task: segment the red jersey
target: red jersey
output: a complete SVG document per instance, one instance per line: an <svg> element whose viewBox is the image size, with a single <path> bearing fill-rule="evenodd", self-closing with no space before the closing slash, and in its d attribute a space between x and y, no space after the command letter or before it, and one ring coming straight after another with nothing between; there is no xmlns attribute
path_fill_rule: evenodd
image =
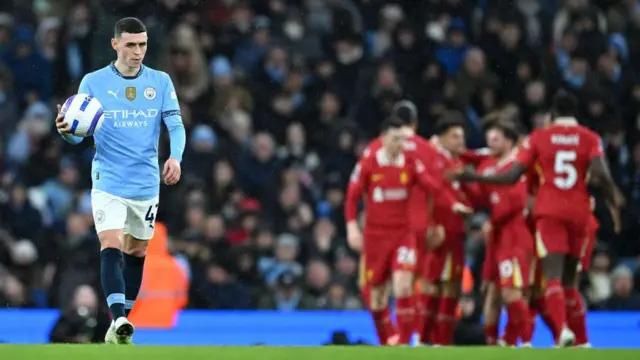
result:
<svg viewBox="0 0 640 360"><path fill-rule="evenodd" d="M544 129L536 130L524 143L516 160L531 170L537 163L540 177L534 212L535 218L548 217L575 222L586 222L590 215L590 203L586 179L591 160L596 157L602 156L603 150L599 136L590 130L578 124L574 118L556 119L554 124Z"/></svg>
<svg viewBox="0 0 640 360"><path fill-rule="evenodd" d="M404 151L393 163L388 157L386 152L382 148L362 158L354 170L348 187L345 208L345 217L347 221L355 221L357 214L357 205L363 194L366 194L365 203L366 214L365 223L365 228L371 229L398 228L409 227L409 222L407 214L410 195L412 188L417 184L429 191L437 191L442 187L428 175L422 162ZM457 202L453 196L443 195L450 208Z"/></svg>
<svg viewBox="0 0 640 360"><path fill-rule="evenodd" d="M415 185L411 191L409 199L408 208L409 225L412 230L417 231L425 231L429 226L431 214L428 195L425 189L419 185ZM404 143L404 150L411 153L414 158L418 159L424 164L428 164L434 157L435 149L429 141L417 135L410 135ZM382 148L382 138L378 137L369 144L363 154L364 158ZM438 177L433 179L438 181ZM438 185L443 187L443 183Z"/></svg>
<svg viewBox="0 0 640 360"><path fill-rule="evenodd" d="M451 194L462 203L468 206L471 206L470 202L466 193L470 185L466 183L443 181L443 189L448 191L436 193L432 196L434 205L433 212L433 220L438 224L443 226L446 234L454 236L465 234L464 218L458 214L453 212L446 198L441 195L445 193ZM444 173L462 168L464 164L460 159L452 156L450 152L443 148L438 146L434 146L435 150L434 157L427 165L428 172L439 178L444 180Z"/></svg>
<svg viewBox="0 0 640 360"><path fill-rule="evenodd" d="M481 193L485 196L485 203L490 204L491 210L491 223L495 228L506 223L517 217L524 219L524 215L526 211L528 197L526 177L522 177L516 184L508 185L480 184ZM489 175L505 171L512 165L515 159L516 151L508 157L501 160L494 157L488 157L480 163L477 172L485 175Z"/></svg>

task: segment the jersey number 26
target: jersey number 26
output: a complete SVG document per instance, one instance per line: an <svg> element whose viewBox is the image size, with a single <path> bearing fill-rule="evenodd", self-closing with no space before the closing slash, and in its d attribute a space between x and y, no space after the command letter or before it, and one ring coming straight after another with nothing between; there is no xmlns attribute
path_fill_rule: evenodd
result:
<svg viewBox="0 0 640 360"><path fill-rule="evenodd" d="M554 177L554 184L560 189L567 190L574 187L578 179L578 173L574 165L577 156L575 151L558 151L555 156L554 171L557 176Z"/></svg>

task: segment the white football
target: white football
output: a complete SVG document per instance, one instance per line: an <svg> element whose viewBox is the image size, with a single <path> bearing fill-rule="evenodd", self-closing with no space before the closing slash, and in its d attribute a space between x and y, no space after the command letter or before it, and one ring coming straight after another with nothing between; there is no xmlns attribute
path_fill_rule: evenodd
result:
<svg viewBox="0 0 640 360"><path fill-rule="evenodd" d="M87 94L80 93L69 97L65 102L60 112L64 117L65 122L67 122L70 127L72 135L80 137L89 137L99 130L104 120L104 112L101 104L98 99Z"/></svg>

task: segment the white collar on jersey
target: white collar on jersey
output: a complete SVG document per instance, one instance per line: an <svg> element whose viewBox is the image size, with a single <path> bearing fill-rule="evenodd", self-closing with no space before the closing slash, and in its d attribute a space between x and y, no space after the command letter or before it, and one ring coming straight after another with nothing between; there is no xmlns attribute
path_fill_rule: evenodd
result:
<svg viewBox="0 0 640 360"><path fill-rule="evenodd" d="M559 117L555 119L554 124L564 126L574 126L578 125L578 122L576 118L572 117Z"/></svg>
<svg viewBox="0 0 640 360"><path fill-rule="evenodd" d="M376 159L377 163L381 166L390 166L403 167L405 164L405 157L403 153L399 154L399 156L397 157L393 163L392 162L384 148L380 148L376 153Z"/></svg>
<svg viewBox="0 0 640 360"><path fill-rule="evenodd" d="M447 159L452 159L453 157L453 156L450 151L449 151L442 146L440 145L439 141L434 143L434 147L438 150L437 151L444 155Z"/></svg>

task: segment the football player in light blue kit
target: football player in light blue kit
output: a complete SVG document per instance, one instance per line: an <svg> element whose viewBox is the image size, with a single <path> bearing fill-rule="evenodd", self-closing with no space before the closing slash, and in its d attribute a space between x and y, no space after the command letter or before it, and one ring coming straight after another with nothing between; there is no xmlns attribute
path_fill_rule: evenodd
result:
<svg viewBox="0 0 640 360"><path fill-rule="evenodd" d="M171 186L179 181L181 173L180 164L185 144L185 134L178 101L171 79L166 73L146 67L142 64L147 48L147 33L144 24L136 18L124 18L116 22L112 46L117 53L117 60L104 68L88 74L82 80L78 92L87 94L98 99L104 107L104 121L101 128L94 135L96 150L92 168L92 204L94 221L101 244L101 281L113 319L111 326L105 338L106 343L131 344L134 327L126 318L133 305L140 289L144 262L149 240L153 235L156 214L158 209L160 174L158 160L158 145L162 122L166 124L170 137L170 157L165 163L162 175L165 183ZM59 104L56 125L65 140L73 144L79 143L83 139L70 135L70 124L73 119L65 120ZM120 264L124 257L125 266L121 271Z"/></svg>

